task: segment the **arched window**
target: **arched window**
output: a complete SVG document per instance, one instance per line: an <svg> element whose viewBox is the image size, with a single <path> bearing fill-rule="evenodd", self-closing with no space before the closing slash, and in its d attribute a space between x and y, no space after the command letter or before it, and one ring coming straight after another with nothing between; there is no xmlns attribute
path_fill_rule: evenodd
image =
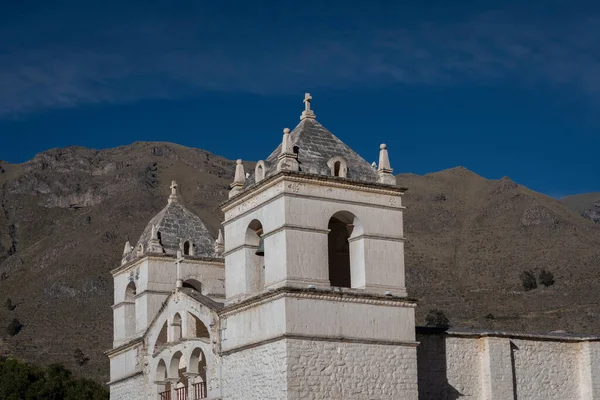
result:
<svg viewBox="0 0 600 400"><path fill-rule="evenodd" d="M337 177L341 177L346 178L347 176L347 164L345 160L341 157L337 156L332 158L327 163L331 171L332 176Z"/></svg>
<svg viewBox="0 0 600 400"><path fill-rule="evenodd" d="M131 281L127 286L125 292L124 304L125 332L125 337L129 338L134 336L136 332L136 312L135 297L137 293L137 288L135 282Z"/></svg>
<svg viewBox="0 0 600 400"><path fill-rule="evenodd" d="M257 220L253 220L249 225L246 231L246 237L245 244L247 249L246 268L248 276L247 283L247 293L251 294L262 291L264 288L264 278L265 270L264 256L266 251L263 236L263 228L261 222Z"/></svg>
<svg viewBox="0 0 600 400"><path fill-rule="evenodd" d="M168 339L168 326L166 321L165 321L157 338L153 349L153 353L159 352L161 348L167 343Z"/></svg>
<svg viewBox="0 0 600 400"><path fill-rule="evenodd" d="M206 358L203 352L200 348L195 348L192 353L189 364L189 375L194 377L192 383L193 399L202 399L207 397L207 389L206 385L207 381L207 363Z"/></svg>
<svg viewBox="0 0 600 400"><path fill-rule="evenodd" d="M263 160L257 162L257 164L255 168L255 182L257 183L264 179L266 170L266 168Z"/></svg>
<svg viewBox="0 0 600 400"><path fill-rule="evenodd" d="M199 293L202 293L202 286L200 282L194 279L189 279L184 281L182 287L185 288L189 288L194 290Z"/></svg>
<svg viewBox="0 0 600 400"><path fill-rule="evenodd" d="M167 378L167 370L165 361L162 359L160 359L157 365L157 367L155 377L155 382L166 382Z"/></svg>
<svg viewBox="0 0 600 400"><path fill-rule="evenodd" d="M328 237L329 278L331 286L345 287L349 288L352 287L351 276L351 260L349 239L354 231L356 219L354 215L348 212L338 212L331 217L328 226L329 230Z"/></svg>
<svg viewBox="0 0 600 400"><path fill-rule="evenodd" d="M208 329L204 323L200 319L194 315L188 312L188 319L189 323L188 328L188 332L190 337L198 338L202 338L209 339L210 335Z"/></svg>
<svg viewBox="0 0 600 400"><path fill-rule="evenodd" d="M173 336L172 341L177 341L181 339L182 337L182 319L180 314L178 313L177 312L173 318L172 327L173 325Z"/></svg>
<svg viewBox="0 0 600 400"><path fill-rule="evenodd" d="M134 281L130 281L126 288L125 299L125 301L129 302L133 302L135 301L135 297L137 293L137 289L136 285Z"/></svg>
<svg viewBox="0 0 600 400"><path fill-rule="evenodd" d="M162 359L160 359L157 365L154 382L158 387L158 398L161 400L166 400L170 398L170 384L167 380L167 367L165 361Z"/></svg>
<svg viewBox="0 0 600 400"><path fill-rule="evenodd" d="M186 361L183 357L182 351L177 351L172 357L169 366L168 374L168 378L173 380L177 379L180 381L184 381L184 375L183 375L186 371L186 367L185 363Z"/></svg>
<svg viewBox="0 0 600 400"><path fill-rule="evenodd" d="M183 251L184 255L190 255L190 241L186 241L185 240L183 248L184 247Z"/></svg>

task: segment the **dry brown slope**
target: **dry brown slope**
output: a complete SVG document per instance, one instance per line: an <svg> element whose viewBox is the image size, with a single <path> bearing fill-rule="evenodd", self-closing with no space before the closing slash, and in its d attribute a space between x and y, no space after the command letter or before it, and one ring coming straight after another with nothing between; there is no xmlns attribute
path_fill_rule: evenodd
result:
<svg viewBox="0 0 600 400"><path fill-rule="evenodd" d="M32 160L14 168L21 171L4 182L1 193L6 216L0 222L5 232L10 224L15 225L16 254L8 256L7 250L0 259L0 273L6 273L8 278L0 282L0 303L9 298L19 306L13 311L0 309L3 339L0 349L30 361L41 363L61 362L84 375L104 380L108 379L108 361L102 352L112 347L112 280L109 271L119 265L120 256L126 237L135 241L151 217L165 206L171 180L177 179L187 206L200 215L215 233L221 219L217 204L227 196L228 185L232 178L234 163L201 150L165 143L136 143L130 146L101 151L78 148L59 149L41 153ZM16 337L7 337L3 327L15 316L25 325ZM91 360L81 368L74 363L73 353L76 348L80 348Z"/></svg>
<svg viewBox="0 0 600 400"><path fill-rule="evenodd" d="M596 294L600 288L600 226L585 219L557 200L532 191L505 178L498 180L487 180L463 168L459 167L423 176L399 175L400 185L410 187L404 202L406 206L405 229L407 236L407 283L410 293L421 300L417 312L419 322L423 323L426 312L432 308L442 308L456 326L545 331L561 329L582 332L600 332L600 316ZM556 279L555 286L524 292L519 277L520 271L533 269L537 271L542 268L552 271ZM493 313L494 319L484 317Z"/></svg>

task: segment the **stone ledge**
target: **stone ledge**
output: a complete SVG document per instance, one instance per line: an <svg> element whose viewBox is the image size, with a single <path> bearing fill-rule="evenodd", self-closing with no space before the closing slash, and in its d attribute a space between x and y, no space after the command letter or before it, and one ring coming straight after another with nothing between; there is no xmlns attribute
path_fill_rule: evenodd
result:
<svg viewBox="0 0 600 400"><path fill-rule="evenodd" d="M139 371L132 374L110 381L105 384L110 385L111 385L122 382L129 379L136 377L140 375L143 375L143 371Z"/></svg>
<svg viewBox="0 0 600 400"><path fill-rule="evenodd" d="M531 340L548 341L580 342L593 341L600 341L600 336L561 332L537 333L487 330L451 328L421 327L416 327L416 334L432 334L443 335L451 337L477 338L490 337Z"/></svg>
<svg viewBox="0 0 600 400"><path fill-rule="evenodd" d="M315 299L329 301L349 302L400 307L416 307L416 299L405 297L381 295L367 292L362 292L358 289L343 288L327 289L318 288L312 289L307 289L291 287L281 287L242 301L238 303L228 305L218 312L220 317L226 317L254 307L259 305L285 297Z"/></svg>
<svg viewBox="0 0 600 400"><path fill-rule="evenodd" d="M349 178L333 177L294 171L279 171L279 172L260 181L246 188L241 192L222 203L220 206L223 211L230 208L236 203L241 200L246 196L250 195L262 189L265 189L279 182L284 180L309 183L321 183L326 182L328 186L360 190L379 193L386 192L389 194L404 194L408 189L399 186L348 179Z"/></svg>
<svg viewBox="0 0 600 400"><path fill-rule="evenodd" d="M293 340L302 340L328 342L376 345L394 346L413 347L417 347L419 343L415 341L396 341L380 340L357 338L351 338L331 336L317 336L293 334L283 334L278 336L251 343L224 351L219 352L219 356L225 356L275 342L286 339Z"/></svg>

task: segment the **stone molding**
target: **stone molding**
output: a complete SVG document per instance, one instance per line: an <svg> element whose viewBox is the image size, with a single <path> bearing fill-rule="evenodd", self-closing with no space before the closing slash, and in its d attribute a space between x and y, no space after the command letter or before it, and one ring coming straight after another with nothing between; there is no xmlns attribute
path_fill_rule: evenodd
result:
<svg viewBox="0 0 600 400"><path fill-rule="evenodd" d="M139 371L132 374L126 375L128 376L123 377L110 381L105 384L110 385L111 385L119 383L129 379L134 378L144 373L143 371Z"/></svg>
<svg viewBox="0 0 600 400"><path fill-rule="evenodd" d="M221 208L223 212L228 212L238 205L246 201L250 197L255 196L282 182L290 182L300 184L308 184L318 186L323 186L329 188L337 188L391 196L401 196L408 189L394 186L376 183L370 183L337 177L331 177L292 171L281 171L276 174L261 181L251 186L239 194L226 201L221 204ZM403 206L390 208L405 208ZM292 192L296 191L293 188Z"/></svg>
<svg viewBox="0 0 600 400"><path fill-rule="evenodd" d="M396 307L405 307L416 308L416 301L407 297L385 296L374 294L356 292L357 289L336 290L316 289L304 289L289 287L283 287L245 300L239 303L228 305L218 313L221 319L244 311L285 297L292 298L331 301L368 304L381 306Z"/></svg>
<svg viewBox="0 0 600 400"><path fill-rule="evenodd" d="M350 343L357 344L378 345L395 346L412 347L416 348L419 343L415 341L403 341L381 340L374 340L358 338L327 336L319 336L295 334L284 334L262 340L234 348L224 351L219 352L219 356L227 356L239 352L286 339L295 340L323 341L327 342Z"/></svg>
<svg viewBox="0 0 600 400"><path fill-rule="evenodd" d="M111 357L117 355L131 349L132 348L139 344L143 345L144 341L143 337L138 337L116 347L112 349L106 351L103 353L109 357Z"/></svg>
<svg viewBox="0 0 600 400"><path fill-rule="evenodd" d="M177 256L166 254L148 254L138 258L137 258L110 271L109 272L114 276L122 272L126 272L129 268L133 268L142 262L146 260L151 261L164 261L167 259L175 259ZM224 262L223 258L207 257L201 257L186 255L185 258L186 263L202 264L206 264L218 267L224 268Z"/></svg>
<svg viewBox="0 0 600 400"><path fill-rule="evenodd" d="M243 244L242 244L224 252L223 255L225 257L230 255L240 250L245 249L257 249L258 247L257 245Z"/></svg>
<svg viewBox="0 0 600 400"><path fill-rule="evenodd" d="M358 240L365 239L369 239L387 241L403 242L407 239L405 237L395 236L378 235L374 234L361 234L361 235L354 237L349 238L347 242L351 243Z"/></svg>
<svg viewBox="0 0 600 400"><path fill-rule="evenodd" d="M475 330L459 330L430 327L416 327L416 333L424 335L433 334L443 335L451 337L479 339L491 337L512 339L544 341L565 342L600 342L600 336L592 335L583 335L564 333L531 333L521 332L499 331Z"/></svg>
<svg viewBox="0 0 600 400"><path fill-rule="evenodd" d="M320 229L307 226L296 225L292 224L284 224L270 231L263 234L261 237L266 238L280 232L284 230L290 230L303 231L322 234L328 234L330 230L328 229Z"/></svg>

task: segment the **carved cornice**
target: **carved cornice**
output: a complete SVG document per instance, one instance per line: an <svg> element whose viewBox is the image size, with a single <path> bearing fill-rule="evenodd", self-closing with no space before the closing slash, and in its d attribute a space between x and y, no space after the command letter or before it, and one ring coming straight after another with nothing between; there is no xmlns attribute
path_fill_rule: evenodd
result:
<svg viewBox="0 0 600 400"><path fill-rule="evenodd" d="M154 253L156 254L147 254L139 258L133 260L110 271L110 273L114 276L140 264L145 260L152 261L164 261L170 259L174 260L176 257L175 255ZM185 258L185 263L196 264L207 264L216 267L224 268L224 262L223 258L207 257L201 257L186 255Z"/></svg>
<svg viewBox="0 0 600 400"><path fill-rule="evenodd" d="M235 353L275 342L286 339L291 340L299 340L318 341L344 343L374 345L397 346L416 348L419 343L415 341L387 340L356 338L333 336L324 336L296 334L282 334L273 337L219 352L219 356L227 356Z"/></svg>
<svg viewBox="0 0 600 400"><path fill-rule="evenodd" d="M361 235L354 237L349 238L347 242L351 243L358 240L365 239L370 239L386 241L404 242L406 239L405 237L395 236L378 235L374 234L361 234Z"/></svg>
<svg viewBox="0 0 600 400"><path fill-rule="evenodd" d="M124 377L118 378L114 380L110 381L105 384L109 385L112 385L129 379L134 378L138 376L143 374L143 371L139 371L128 375Z"/></svg>
<svg viewBox="0 0 600 400"><path fill-rule="evenodd" d="M372 183L337 177L332 177L301 172L293 171L281 171L276 174L264 179L259 182L254 184L243 191L222 203L221 208L224 213L244 201L249 197L265 190L283 181L311 184L313 185L339 188L343 189L395 196L401 196L409 189L396 186L377 183Z"/></svg>
<svg viewBox="0 0 600 400"><path fill-rule="evenodd" d="M389 296L357 292L357 289L339 289L334 290L328 289L306 289L287 287L282 287L248 299L244 300L239 303L228 305L218 312L219 316L223 318L236 314L261 305L270 302L286 297L292 298L342 302L366 304L393 307L405 307L416 308L416 300L407 297Z"/></svg>
<svg viewBox="0 0 600 400"><path fill-rule="evenodd" d="M108 350L103 353L109 357L111 357L126 351L129 350L137 345L143 345L143 337L140 337L133 339L119 346L109 350Z"/></svg>

